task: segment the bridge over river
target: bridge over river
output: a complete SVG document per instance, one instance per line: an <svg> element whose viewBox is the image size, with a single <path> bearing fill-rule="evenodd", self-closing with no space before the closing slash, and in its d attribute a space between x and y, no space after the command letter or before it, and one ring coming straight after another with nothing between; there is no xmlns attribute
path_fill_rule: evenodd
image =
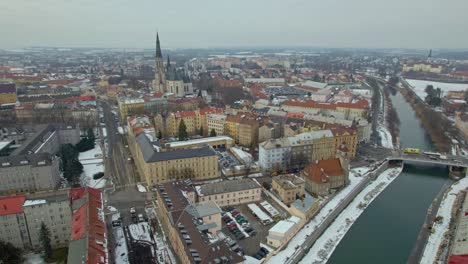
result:
<svg viewBox="0 0 468 264"><path fill-rule="evenodd" d="M468 177L468 158L463 156L444 154L440 154L434 155L421 152L422 153L405 153L402 151L395 151L392 156L388 156L387 160L401 161L405 162L414 162L430 164L435 165L444 165L449 167L451 174L456 175L452 172L458 171L462 174L457 176L463 176L463 174Z"/></svg>

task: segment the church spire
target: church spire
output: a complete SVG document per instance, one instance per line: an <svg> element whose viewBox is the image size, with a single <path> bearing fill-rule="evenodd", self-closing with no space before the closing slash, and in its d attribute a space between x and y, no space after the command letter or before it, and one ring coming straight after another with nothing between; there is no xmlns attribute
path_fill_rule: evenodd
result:
<svg viewBox="0 0 468 264"><path fill-rule="evenodd" d="M156 58L162 58L162 55L160 45L159 36L157 32L156 39Z"/></svg>

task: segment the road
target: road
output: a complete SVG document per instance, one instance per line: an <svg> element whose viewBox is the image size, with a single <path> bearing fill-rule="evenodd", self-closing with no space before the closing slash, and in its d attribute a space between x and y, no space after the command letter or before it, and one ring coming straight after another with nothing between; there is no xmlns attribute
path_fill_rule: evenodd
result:
<svg viewBox="0 0 468 264"><path fill-rule="evenodd" d="M107 132L107 147L108 145L106 160L106 173L112 180L116 188L127 188L134 185L136 183L135 178L135 172L132 160L129 161L130 154L128 147L124 147L122 135L118 133L116 117L114 115L111 111L111 108L107 102L101 101L99 102L103 110L105 124Z"/></svg>
<svg viewBox="0 0 468 264"><path fill-rule="evenodd" d="M101 136L102 141L105 146L105 159L106 177L111 180L113 184L113 188L107 188L105 191L105 200L106 206L113 206L120 212L122 220L122 225L126 231L128 226L134 223L129 211L132 206L136 209L137 215L142 214L146 217L145 207L147 203L153 199L151 192L145 193L138 192L136 185L136 170L133 164L133 161L128 159L131 157L129 149L124 144L124 138L118 132L118 120L112 112L111 106L106 101L98 101L104 116L104 124L107 131L107 135L105 139ZM126 238L128 250L128 258L130 263L154 263L154 261L147 258L152 255L150 246L130 239L128 232L124 232ZM110 252L110 263L114 263L114 257L112 253L114 246L114 240L112 232L108 232L108 237ZM111 215L106 215L106 221L108 230L112 230L111 219Z"/></svg>

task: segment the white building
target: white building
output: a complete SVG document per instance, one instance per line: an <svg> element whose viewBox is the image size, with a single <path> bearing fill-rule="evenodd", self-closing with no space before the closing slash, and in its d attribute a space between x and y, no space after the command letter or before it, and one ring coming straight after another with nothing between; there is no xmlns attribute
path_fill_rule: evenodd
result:
<svg viewBox="0 0 468 264"><path fill-rule="evenodd" d="M300 229L301 225L301 219L295 216L291 216L291 217L285 220L280 221L271 228L267 237L267 242L268 246L271 246L275 248L278 248L287 243L296 233Z"/></svg>
<svg viewBox="0 0 468 264"><path fill-rule="evenodd" d="M259 165L263 171L270 172L276 170L283 170L289 166L291 149L290 143L288 138L282 138L278 139L272 139L259 144Z"/></svg>

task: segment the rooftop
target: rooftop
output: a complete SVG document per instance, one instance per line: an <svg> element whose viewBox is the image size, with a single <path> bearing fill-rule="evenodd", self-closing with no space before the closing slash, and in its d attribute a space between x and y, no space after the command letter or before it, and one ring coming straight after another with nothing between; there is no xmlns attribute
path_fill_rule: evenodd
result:
<svg viewBox="0 0 468 264"><path fill-rule="evenodd" d="M298 187L298 185L302 184L306 183L305 182L302 178L297 176L293 174L288 174L284 175L280 175L273 178L273 182L274 181L280 185L283 189L294 189Z"/></svg>
<svg viewBox="0 0 468 264"><path fill-rule="evenodd" d="M251 179L247 179L231 180L221 181L223 182L209 183L198 187L197 190L199 196L205 196L231 192L234 192L246 190L258 188L262 188L256 182Z"/></svg>
<svg viewBox="0 0 468 264"><path fill-rule="evenodd" d="M166 151L158 151L159 147L157 144L153 145L153 143L142 133L136 137L136 141L139 145L144 158L145 162L157 162L170 160L191 158L198 157L203 157L214 156L217 154L212 147L207 145L202 147L189 149L182 149Z"/></svg>
<svg viewBox="0 0 468 264"><path fill-rule="evenodd" d="M314 182L319 183L328 182L328 177L342 176L344 173L342 169L341 164L339 159L331 159L327 160L318 160L308 165L302 172L304 175Z"/></svg>
<svg viewBox="0 0 468 264"><path fill-rule="evenodd" d="M23 210L22 206L26 198L25 196L21 195L22 196L18 196L4 197L0 198L0 216L2 216L21 213L23 212Z"/></svg>

